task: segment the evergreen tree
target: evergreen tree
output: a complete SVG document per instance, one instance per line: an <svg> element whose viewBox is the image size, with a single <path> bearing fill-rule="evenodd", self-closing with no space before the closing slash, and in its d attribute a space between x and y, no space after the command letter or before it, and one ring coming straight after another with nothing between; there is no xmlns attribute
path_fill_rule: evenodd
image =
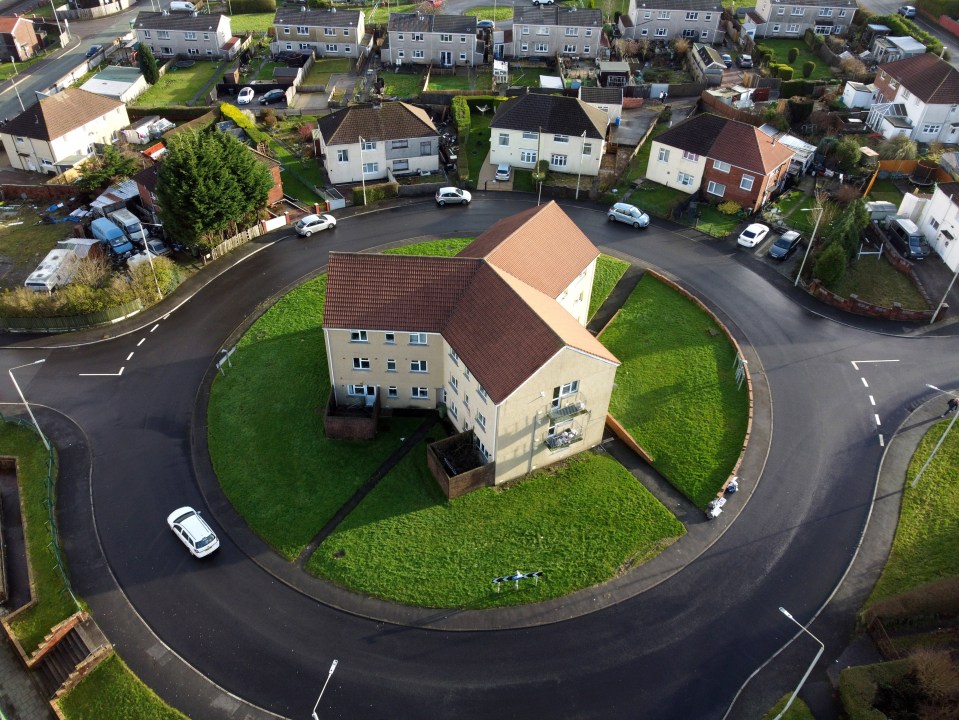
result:
<svg viewBox="0 0 959 720"><path fill-rule="evenodd" d="M144 43L140 43L139 52L139 67L147 83L152 86L158 81L160 76L157 61L150 47Z"/></svg>
<svg viewBox="0 0 959 720"><path fill-rule="evenodd" d="M117 181L128 179L141 169L134 158L122 155L114 146L106 146L102 156L96 156L82 163L78 169L81 177L77 185L86 190L97 191Z"/></svg>

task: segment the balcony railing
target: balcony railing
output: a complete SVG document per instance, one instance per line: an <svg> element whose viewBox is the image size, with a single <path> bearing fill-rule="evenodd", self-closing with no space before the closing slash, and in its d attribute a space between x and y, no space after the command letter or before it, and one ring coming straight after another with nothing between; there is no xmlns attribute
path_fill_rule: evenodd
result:
<svg viewBox="0 0 959 720"><path fill-rule="evenodd" d="M587 411L585 402L581 401L576 401L557 407L550 408L548 415L551 420L556 421L563 421L582 414Z"/></svg>
<svg viewBox="0 0 959 720"><path fill-rule="evenodd" d="M575 443L583 440L582 434L579 430L568 429L548 437L544 440L548 448L552 450L556 450L564 448Z"/></svg>

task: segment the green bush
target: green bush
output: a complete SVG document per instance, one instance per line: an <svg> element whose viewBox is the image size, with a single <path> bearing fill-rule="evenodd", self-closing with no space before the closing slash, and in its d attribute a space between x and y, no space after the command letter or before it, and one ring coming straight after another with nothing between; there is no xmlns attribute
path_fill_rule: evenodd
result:
<svg viewBox="0 0 959 720"><path fill-rule="evenodd" d="M787 64L776 64L774 72L775 76L785 81L788 81L792 79L794 71L793 67Z"/></svg>
<svg viewBox="0 0 959 720"><path fill-rule="evenodd" d="M757 56L753 59L759 64L766 64L770 63L774 55L773 49L766 45L762 44L755 45L753 52Z"/></svg>
<svg viewBox="0 0 959 720"><path fill-rule="evenodd" d="M469 134L471 125L470 110L465 96L455 96L452 100L451 104L454 121L457 127L458 139L460 146L465 147Z"/></svg>
<svg viewBox="0 0 959 720"><path fill-rule="evenodd" d="M818 278L828 289L834 287L845 277L847 260L843 245L838 242L831 242L817 258L814 268L814 277Z"/></svg>
<svg viewBox="0 0 959 720"><path fill-rule="evenodd" d="M810 60L804 63L802 69L802 73L804 78L809 78L815 70L816 66L815 62Z"/></svg>
<svg viewBox="0 0 959 720"><path fill-rule="evenodd" d="M840 675L839 692L841 704L849 720L885 720L886 715L873 707L878 687L889 689L895 688L913 673L914 667L912 661L907 659L884 663L846 668Z"/></svg>
<svg viewBox="0 0 959 720"><path fill-rule="evenodd" d="M792 123L798 125L806 122L813 112L814 103L810 98L792 97L787 102L789 113L789 118Z"/></svg>
<svg viewBox="0 0 959 720"><path fill-rule="evenodd" d="M812 94L812 84L803 79L796 79L783 82L780 89L780 98L801 97L806 97Z"/></svg>
<svg viewBox="0 0 959 720"><path fill-rule="evenodd" d="M735 201L730 200L721 203L716 207L720 212L726 215L734 215L738 213L742 210L742 206Z"/></svg>
<svg viewBox="0 0 959 720"><path fill-rule="evenodd" d="M939 39L922 30L913 22L904 18L896 13L875 18L872 21L876 23L880 23L890 28L893 36L910 36L917 40L925 45L928 51L938 54L943 50L943 44Z"/></svg>
<svg viewBox="0 0 959 720"><path fill-rule="evenodd" d="M795 47L791 47L788 52L788 61L791 65L795 63L799 55L799 49Z"/></svg>
<svg viewBox="0 0 959 720"><path fill-rule="evenodd" d="M247 117L242 110L228 103L221 103L220 110L224 117L235 122L237 126L243 129L255 143L265 142L269 142L270 138L267 134L257 128L254 122Z"/></svg>
<svg viewBox="0 0 959 720"><path fill-rule="evenodd" d="M271 12L276 12L276 0L231 0L230 6L233 15Z"/></svg>
<svg viewBox="0 0 959 720"><path fill-rule="evenodd" d="M368 205L380 200L396 197L398 193L399 184L396 182L385 182L374 184L366 184L365 189L366 198L364 202L364 191L362 185L354 186L353 191L353 199L354 205L359 206Z"/></svg>

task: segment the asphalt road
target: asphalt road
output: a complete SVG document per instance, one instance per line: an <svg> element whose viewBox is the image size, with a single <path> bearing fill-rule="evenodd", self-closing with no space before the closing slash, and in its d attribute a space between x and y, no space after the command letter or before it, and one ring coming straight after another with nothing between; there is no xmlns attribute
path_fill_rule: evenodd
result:
<svg viewBox="0 0 959 720"><path fill-rule="evenodd" d="M275 580L241 552L208 512L223 547L203 563L192 560L164 524L168 509L184 504L206 507L194 477L190 448L191 413L202 379L233 332L270 297L324 265L328 250L359 250L418 236L453 237L478 234L495 220L530 206L528 199L477 194L471 207L437 209L429 203L342 220L335 231L307 240L279 235L279 241L226 272L169 316L123 337L82 347L0 351L3 368L47 356L46 364L16 371L29 401L56 408L82 428L93 459L91 483L98 537L110 569L140 617L167 647L229 692L285 717L307 718L333 658L341 662L320 707L322 718L438 717L721 718L743 680L796 631L776 610L783 604L803 623L825 603L851 560L867 517L883 444L914 401L928 394L924 382L950 388L955 376L956 338L908 339L864 331L823 318L775 272L726 241L693 241L663 226L640 233L608 222L595 207L563 204L570 215L601 249L636 258L672 273L721 312L740 341L753 344L772 392L775 432L759 487L735 524L713 547L674 577L634 599L568 622L513 631L441 632L379 623L326 607ZM104 576L98 546L82 519L86 497L82 478L62 491L70 506L60 514L77 586L128 663L167 699L195 718L234 717L229 707L210 707L178 686L164 646L146 647ZM17 402L8 385L1 399Z"/></svg>

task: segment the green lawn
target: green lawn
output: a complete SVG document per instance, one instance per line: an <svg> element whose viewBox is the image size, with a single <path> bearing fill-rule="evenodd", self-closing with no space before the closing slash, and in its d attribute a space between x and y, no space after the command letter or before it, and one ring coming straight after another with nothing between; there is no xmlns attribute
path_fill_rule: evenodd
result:
<svg viewBox="0 0 959 720"><path fill-rule="evenodd" d="M801 698L797 697L790 706L789 711L784 715L782 720L816 720L814 716L808 707ZM793 693L789 693L781 698L763 717L762 720L773 720L782 710Z"/></svg>
<svg viewBox="0 0 959 720"><path fill-rule="evenodd" d="M474 76L466 75L431 75L427 90L489 90L492 86L492 74L487 72L478 72Z"/></svg>
<svg viewBox="0 0 959 720"><path fill-rule="evenodd" d="M213 77L218 65L216 61L198 60L192 67L186 68L171 67L158 82L137 99L133 106L152 107L160 107L168 105L186 105L204 86Z"/></svg>
<svg viewBox="0 0 959 720"><path fill-rule="evenodd" d="M514 12L512 7L508 5L500 5L494 6L491 5L487 6L474 6L465 11L461 14L475 17L481 20L484 19L499 21L512 19Z"/></svg>
<svg viewBox="0 0 959 720"><path fill-rule="evenodd" d="M737 215L727 215L721 212L713 205L706 203L700 203L697 207L699 217L690 222L702 232L718 238L725 238L738 226L741 220ZM684 215L683 223L691 224Z"/></svg>
<svg viewBox="0 0 959 720"><path fill-rule="evenodd" d="M377 24L385 25L388 22L390 13L405 13L416 12L417 3L407 4L391 5L381 4L375 12L370 9L364 10L366 26Z"/></svg>
<svg viewBox="0 0 959 720"><path fill-rule="evenodd" d="M802 70L805 63L810 60L815 63L816 67L808 79L813 80L829 79L834 77L830 65L809 50L805 43L800 39L772 39L764 38L758 42L773 50L772 62L783 64L789 64L788 59L790 49L794 47L800 51L795 63L790 64L794 69L793 79L803 79Z"/></svg>
<svg viewBox="0 0 959 720"><path fill-rule="evenodd" d="M15 270L29 274L58 241L69 237L74 227L72 223L45 224L40 222L40 213L31 206L24 205L16 212L0 212L0 255L9 260L16 266ZM41 207L47 207L45 202Z"/></svg>
<svg viewBox="0 0 959 720"><path fill-rule="evenodd" d="M75 613L77 609L64 587L63 579L56 567L55 555L52 549L47 510L45 506L48 465L48 454L41 440L31 427L5 422L0 425L0 455L18 457L21 503L24 513L24 529L33 576L36 605L16 617L12 623L12 628L25 651L30 654L36 648L53 626Z"/></svg>
<svg viewBox="0 0 959 720"><path fill-rule="evenodd" d="M451 238L413 244L387 250L385 254L410 255L442 256L449 257L454 256L471 243L473 238Z"/></svg>
<svg viewBox="0 0 959 720"><path fill-rule="evenodd" d="M385 81L383 93L386 96L402 98L406 98L418 96L422 90L424 80L423 76L417 73L412 73L382 72L379 77Z"/></svg>
<svg viewBox="0 0 959 720"><path fill-rule="evenodd" d="M33 65L38 62L46 56L45 52L36 55L25 61L13 63L9 62L10 58L3 58L0 62L0 82L3 82L24 72ZM23 79L18 77L18 82Z"/></svg>
<svg viewBox="0 0 959 720"><path fill-rule="evenodd" d="M254 79L262 81L269 81L273 79L273 72L278 67L285 67L285 64L273 61L265 61L256 74Z"/></svg>
<svg viewBox="0 0 959 720"><path fill-rule="evenodd" d="M647 181L640 189L632 191L624 200L639 207L644 211L654 216L662 218L671 218L673 210L680 204L689 198L688 194L679 190Z"/></svg>
<svg viewBox="0 0 959 720"><path fill-rule="evenodd" d="M471 113L470 130L466 148L460 148L460 155L468 155L471 187L477 187L479 173L482 165L486 160L490 150L490 135L489 126L492 119L493 113Z"/></svg>
<svg viewBox="0 0 959 720"><path fill-rule="evenodd" d="M326 182L321 168L315 159L303 159L297 156L279 142L271 141L270 146L274 153L274 158L283 164L283 172L282 177L284 193L288 194L306 203L311 204L322 201L320 197L315 191L313 187L322 187Z"/></svg>
<svg viewBox="0 0 959 720"><path fill-rule="evenodd" d="M113 654L99 665L68 694L56 703L67 720L145 720L186 720L186 716L167 705L148 687L135 676L117 655Z"/></svg>
<svg viewBox="0 0 959 720"><path fill-rule="evenodd" d="M547 70L543 68L514 68L510 74L510 85L515 86L523 86L539 88L540 84L540 75L548 74Z"/></svg>
<svg viewBox="0 0 959 720"><path fill-rule="evenodd" d="M954 427L914 489L910 485L948 425L949 420L943 420L930 427L914 455L907 471L898 526L889 558L866 606L932 581L959 575L959 555L956 551L956 540L959 534L959 433ZM942 396L941 407L945 410L947 397Z"/></svg>
<svg viewBox="0 0 959 720"><path fill-rule="evenodd" d="M325 58L316 60L305 80L304 84L311 85L327 86L330 81L330 76L335 73L342 73L346 74L352 72L355 62L347 58Z"/></svg>
<svg viewBox="0 0 959 720"><path fill-rule="evenodd" d="M230 16L230 24L231 30L234 35L242 35L247 32L262 33L266 33L271 26L272 28L275 12L265 12L263 13L258 13L238 14Z"/></svg>
<svg viewBox="0 0 959 720"><path fill-rule="evenodd" d="M313 554L308 570L354 590L406 604L429 607L484 607L519 604L554 598L604 581L654 556L685 532L682 524L618 463L606 455L581 454L560 466L540 471L516 486L504 489L483 488L448 503L426 467L425 444L408 455ZM510 584L497 593L490 580L512 573L517 570L546 572L540 582L524 581L516 592Z"/></svg>
<svg viewBox="0 0 959 720"><path fill-rule="evenodd" d="M909 309L928 309L925 299L908 276L894 269L884 257L865 256L858 260L853 260L848 269L845 278L832 290L843 297L855 293L861 300L885 307L890 307L897 302Z"/></svg>
<svg viewBox="0 0 959 720"><path fill-rule="evenodd" d="M629 267L628 263L609 256L601 255L597 261L591 296L590 306L588 312L588 317L592 318L607 298Z"/></svg>
<svg viewBox="0 0 959 720"><path fill-rule="evenodd" d="M742 450L747 422L748 399L745 387L737 389L734 374L734 349L714 321L694 303L651 276L643 278L611 326L599 338L621 361L609 411L651 455L654 465L679 491L703 508L727 478Z"/></svg>
<svg viewBox="0 0 959 720"><path fill-rule="evenodd" d="M877 179L874 183L869 193L868 200L873 201L885 201L892 202L898 207L903 197L903 193L898 189L893 181L888 179Z"/></svg>
<svg viewBox="0 0 959 720"><path fill-rule="evenodd" d="M518 168L514 168L513 192L533 192L537 189L532 177L532 171Z"/></svg>

